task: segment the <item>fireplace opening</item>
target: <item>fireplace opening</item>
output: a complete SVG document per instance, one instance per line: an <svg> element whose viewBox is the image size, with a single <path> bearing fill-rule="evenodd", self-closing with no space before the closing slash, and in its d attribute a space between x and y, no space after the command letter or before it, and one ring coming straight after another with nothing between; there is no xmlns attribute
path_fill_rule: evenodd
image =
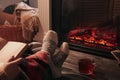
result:
<svg viewBox="0 0 120 80"><path fill-rule="evenodd" d="M88 26L81 26L83 27L79 26L75 27L66 34L67 40L68 42L73 43L79 45L85 46L87 47L98 48L102 50L110 51L111 50L116 49L117 45L116 36L116 30L115 28L111 26L107 26L101 27L100 28L96 26L97 27L93 27L86 25Z"/></svg>
<svg viewBox="0 0 120 80"><path fill-rule="evenodd" d="M120 41L119 43L120 35L119 37L120 32L119 25L120 20L119 16L120 12L120 1L116 0L68 0L52 0L52 29L56 31L57 32L59 36L59 40L60 44L64 41L67 41L69 44L71 49L79 51L83 51L85 52L94 54L106 57L113 58L110 52L111 51L117 49L119 49Z"/></svg>

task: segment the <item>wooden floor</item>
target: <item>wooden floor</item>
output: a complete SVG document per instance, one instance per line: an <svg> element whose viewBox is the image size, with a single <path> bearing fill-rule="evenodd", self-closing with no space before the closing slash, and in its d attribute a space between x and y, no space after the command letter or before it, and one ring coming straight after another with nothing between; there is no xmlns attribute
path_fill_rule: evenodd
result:
<svg viewBox="0 0 120 80"><path fill-rule="evenodd" d="M64 74L80 74L78 68L78 60L82 58L89 58L94 59L96 65L94 73L95 73L96 77L96 79L94 80L120 80L120 67L118 65L117 61L112 59L107 58L93 55L81 52L77 52L77 51L70 50L69 56L67 58L63 65L62 72ZM80 77L79 79L75 79L77 80L81 80Z"/></svg>

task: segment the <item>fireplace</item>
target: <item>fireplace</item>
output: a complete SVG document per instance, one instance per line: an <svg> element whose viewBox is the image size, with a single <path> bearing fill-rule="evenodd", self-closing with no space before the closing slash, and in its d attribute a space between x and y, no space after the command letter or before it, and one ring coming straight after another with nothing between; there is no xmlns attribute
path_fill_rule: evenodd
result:
<svg viewBox="0 0 120 80"><path fill-rule="evenodd" d="M119 28L119 21L120 7L120 1L118 0L52 0L52 29L56 31L57 32L59 36L59 40L60 44L64 41L67 41L69 44L71 49L79 51L83 51L88 53L95 54L101 56L112 58L112 56L110 53L111 50L119 49L120 45L119 38L120 38L119 33L120 35Z"/></svg>

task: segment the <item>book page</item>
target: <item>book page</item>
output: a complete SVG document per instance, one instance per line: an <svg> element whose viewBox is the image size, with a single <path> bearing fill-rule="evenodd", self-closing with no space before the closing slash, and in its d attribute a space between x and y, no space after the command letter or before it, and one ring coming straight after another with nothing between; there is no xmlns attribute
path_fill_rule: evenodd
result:
<svg viewBox="0 0 120 80"><path fill-rule="evenodd" d="M8 62L11 57L14 56L16 58L20 57L24 52L27 46L27 44L26 43L16 42L13 41L12 43L11 41L7 43L0 51L0 62L4 62L2 63L7 62Z"/></svg>

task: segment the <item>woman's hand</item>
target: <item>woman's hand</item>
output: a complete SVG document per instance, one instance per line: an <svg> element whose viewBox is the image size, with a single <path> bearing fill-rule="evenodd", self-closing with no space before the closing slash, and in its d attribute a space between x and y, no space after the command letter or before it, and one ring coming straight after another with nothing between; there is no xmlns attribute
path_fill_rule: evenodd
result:
<svg viewBox="0 0 120 80"><path fill-rule="evenodd" d="M1 65L0 66L1 71L4 71L3 75L4 73L8 79L9 80L14 80L20 71L18 66L22 61L24 59L21 58L15 59L13 56L9 61L8 63L3 63L5 64ZM0 73L1 73L1 72L0 71Z"/></svg>

